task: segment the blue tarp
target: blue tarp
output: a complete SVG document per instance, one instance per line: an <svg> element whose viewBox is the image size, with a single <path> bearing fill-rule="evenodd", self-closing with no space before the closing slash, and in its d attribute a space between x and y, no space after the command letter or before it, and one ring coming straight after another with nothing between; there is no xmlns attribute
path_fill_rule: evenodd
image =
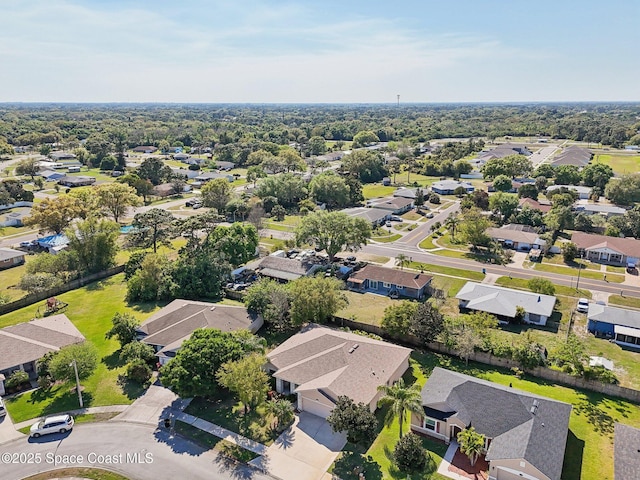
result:
<svg viewBox="0 0 640 480"><path fill-rule="evenodd" d="M49 248L60 247L68 245L69 240L66 236L62 234L52 235L45 237L43 237L37 240L39 246L43 248Z"/></svg>

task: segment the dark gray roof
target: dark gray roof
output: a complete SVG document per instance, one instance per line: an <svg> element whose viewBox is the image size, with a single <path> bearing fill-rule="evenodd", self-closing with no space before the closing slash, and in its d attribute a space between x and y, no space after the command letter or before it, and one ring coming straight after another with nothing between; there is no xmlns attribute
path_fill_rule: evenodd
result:
<svg viewBox="0 0 640 480"><path fill-rule="evenodd" d="M602 305L595 303L589 303L587 318L594 321L640 329L640 311L612 306L606 305Z"/></svg>
<svg viewBox="0 0 640 480"><path fill-rule="evenodd" d="M265 276L287 280L292 280L307 275L312 266L297 259L293 259L274 256L267 256L262 259L256 271Z"/></svg>
<svg viewBox="0 0 640 480"><path fill-rule="evenodd" d="M640 476L640 429L635 428L616 422L614 432L614 480L637 480Z"/></svg>
<svg viewBox="0 0 640 480"><path fill-rule="evenodd" d="M571 165L582 167L587 165L591 159L592 155L590 151L581 147L575 146L568 147L561 153L551 160L552 166Z"/></svg>
<svg viewBox="0 0 640 480"><path fill-rule="evenodd" d="M502 459L525 459L552 480L559 480L562 470L571 405L455 372L436 367L422 390L422 400L423 406L443 412L450 412L468 426L472 426L480 433L492 439L486 458L488 461Z"/></svg>

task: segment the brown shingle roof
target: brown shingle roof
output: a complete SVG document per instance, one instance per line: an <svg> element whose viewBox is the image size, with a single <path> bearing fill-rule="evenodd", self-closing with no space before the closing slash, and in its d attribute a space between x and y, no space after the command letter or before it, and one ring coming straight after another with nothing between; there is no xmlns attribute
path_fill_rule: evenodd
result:
<svg viewBox="0 0 640 480"><path fill-rule="evenodd" d="M186 340L198 328L215 328L227 332L249 328L254 319L244 307L239 307L177 299L156 313L141 325L138 330L147 335L142 341L149 344L165 346Z"/></svg>
<svg viewBox="0 0 640 480"><path fill-rule="evenodd" d="M616 251L622 254L635 257L640 255L640 240L629 238L613 237L601 235L584 233L585 232L575 232L572 236L571 241L576 244L579 249L589 250L599 248L608 248Z"/></svg>
<svg viewBox="0 0 640 480"><path fill-rule="evenodd" d="M63 347L84 341L84 337L64 314L60 314L15 325L0 330L0 371L12 368L27 363L38 360L45 354L52 351L56 351Z"/></svg>
<svg viewBox="0 0 640 480"><path fill-rule="evenodd" d="M428 284L432 280L432 276L420 273L416 273L387 268L373 265L368 265L350 277L350 279L363 280L370 280L379 281L405 287L419 289Z"/></svg>
<svg viewBox="0 0 640 480"><path fill-rule="evenodd" d="M370 338L317 325L311 324L308 328L295 335L268 354L269 361L277 370L274 376L299 385L298 390L320 389L334 399L344 394L356 402L368 404L376 397L378 386L386 384L398 369L410 356L410 349Z"/></svg>
<svg viewBox="0 0 640 480"><path fill-rule="evenodd" d="M551 210L552 206L551 204L542 204L536 200L526 197L519 200L519 206L524 208L524 205L528 205L530 208L539 210L543 213L547 213Z"/></svg>

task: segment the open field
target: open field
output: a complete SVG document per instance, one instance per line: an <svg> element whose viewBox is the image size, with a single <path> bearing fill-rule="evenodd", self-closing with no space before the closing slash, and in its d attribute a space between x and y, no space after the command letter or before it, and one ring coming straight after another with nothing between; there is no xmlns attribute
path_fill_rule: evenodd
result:
<svg viewBox="0 0 640 480"><path fill-rule="evenodd" d="M594 157L593 163L602 163L611 166L615 173L622 174L640 172L640 155L626 154L596 154Z"/></svg>
<svg viewBox="0 0 640 480"><path fill-rule="evenodd" d="M381 197L385 197L391 195L395 191L397 187L393 186L384 186L381 184L377 183L375 184L365 184L362 189L363 195L365 200Z"/></svg>

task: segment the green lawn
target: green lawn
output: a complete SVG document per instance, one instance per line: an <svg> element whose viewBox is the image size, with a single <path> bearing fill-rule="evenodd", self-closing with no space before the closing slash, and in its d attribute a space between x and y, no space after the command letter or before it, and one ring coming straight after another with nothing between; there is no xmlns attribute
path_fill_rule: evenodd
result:
<svg viewBox="0 0 640 480"><path fill-rule="evenodd" d="M602 163L611 166L614 171L619 174L632 173L640 171L640 155L626 155L604 154L595 154L594 163Z"/></svg>
<svg viewBox="0 0 640 480"><path fill-rule="evenodd" d="M422 271L436 273L458 277L462 277L466 279L478 281L482 281L485 275L483 273L469 270L458 269L458 268L435 265L417 262L410 262L409 268Z"/></svg>
<svg viewBox="0 0 640 480"><path fill-rule="evenodd" d="M22 277L26 272L26 264L34 257L30 256L25 256L25 264L15 267L3 270L0 270L0 294L8 296L12 301L21 298L28 293L19 288L18 285Z"/></svg>
<svg viewBox="0 0 640 480"><path fill-rule="evenodd" d="M115 312L126 312L131 313L141 320L147 317L161 305L154 303L127 305L124 300L126 285L123 280L123 273L58 296L59 299L69 304L64 312L86 338L97 347L100 361L96 371L87 379L82 382L84 388L83 393L85 406L98 406L118 404L129 404L142 393L141 388L130 384L120 385L117 377L123 373L124 367L119 360L117 352L119 345L115 339L106 340L104 336L111 326L111 320ZM15 423L45 415L78 408L78 399L69 384L56 385L46 392L35 390L7 400L7 407ZM41 302L25 308L0 316L0 328L32 319L42 306Z"/></svg>
<svg viewBox="0 0 640 480"><path fill-rule="evenodd" d="M628 307L636 308L640 309L640 298L636 297L615 295L611 295L608 300L609 305L610 304Z"/></svg>
<svg viewBox="0 0 640 480"><path fill-rule="evenodd" d="M218 398L208 400L197 397L190 403L185 412L213 423L229 430L240 434L250 439L268 446L278 437L278 433L271 428L272 417L264 412L264 404L256 409L245 414L242 405L227 394Z"/></svg>
<svg viewBox="0 0 640 480"><path fill-rule="evenodd" d="M361 322L373 325L379 325L384 315L384 309L391 305L396 304L401 300L395 300L385 296L368 293L360 293L349 291L344 292L349 302L348 306L337 312L336 316L348 319L354 319Z"/></svg>
<svg viewBox="0 0 640 480"><path fill-rule="evenodd" d="M535 263L534 266L535 270L543 272L555 273L564 275L577 277L579 269L567 266L551 265L543 263ZM587 278L597 280L603 280L605 275L601 272L582 268L580 273L582 278ZM614 283L621 283L625 280L625 276L613 273L606 273L606 281Z"/></svg>
<svg viewBox="0 0 640 480"><path fill-rule="evenodd" d="M501 286L529 290L528 285L528 279L510 278L507 276L503 276L496 279L496 284ZM583 297L591 299L592 295L590 291L581 289L577 291L575 288L554 284L556 290L556 294L571 297Z"/></svg>
<svg viewBox="0 0 640 480"><path fill-rule="evenodd" d="M259 456L258 455L237 445L208 433L181 421L176 421L175 426L175 432L180 435L192 441L205 449L214 449L222 454L239 461L246 463Z"/></svg>
<svg viewBox="0 0 640 480"><path fill-rule="evenodd" d="M393 235L379 236L372 236L370 240L381 243L388 243L393 242L403 237L399 234L391 234Z"/></svg>
<svg viewBox="0 0 640 480"><path fill-rule="evenodd" d="M396 186L384 186L381 184L365 184L362 189L363 195L365 200L381 197L385 197L390 195L396 190Z"/></svg>
<svg viewBox="0 0 640 480"><path fill-rule="evenodd" d="M37 474L26 478L23 480L53 480L61 478L80 478L90 480L130 480L127 478L117 473L98 468L76 467L68 467Z"/></svg>
<svg viewBox="0 0 640 480"><path fill-rule="evenodd" d="M433 242L434 236L431 234L428 236L419 243L419 248L425 249L429 249L428 250L437 248L437 247Z"/></svg>

